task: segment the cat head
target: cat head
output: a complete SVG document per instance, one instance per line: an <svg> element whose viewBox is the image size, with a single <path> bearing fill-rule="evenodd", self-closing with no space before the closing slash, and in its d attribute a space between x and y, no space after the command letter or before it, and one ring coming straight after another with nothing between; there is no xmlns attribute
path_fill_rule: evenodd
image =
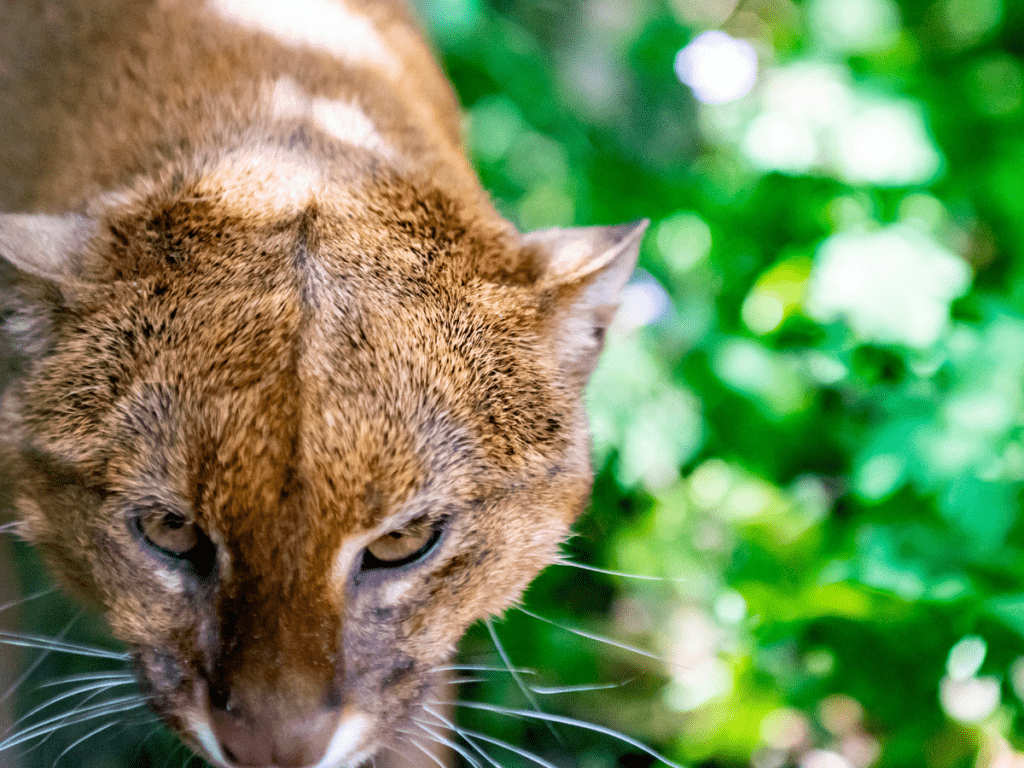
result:
<svg viewBox="0 0 1024 768"><path fill-rule="evenodd" d="M433 185L382 178L365 187L324 187L269 203L203 176L176 175L165 183L99 201L86 215L0 215L0 261L5 340L17 370L2 405L2 458L14 475L22 535L39 547L59 579L72 591L102 607L116 636L128 644L151 705L184 739L220 766L355 766L389 741L427 699L435 676L470 623L508 609L539 570L556 559L558 545L589 496L591 478L582 394L646 225L549 230L523 235Z"/></svg>

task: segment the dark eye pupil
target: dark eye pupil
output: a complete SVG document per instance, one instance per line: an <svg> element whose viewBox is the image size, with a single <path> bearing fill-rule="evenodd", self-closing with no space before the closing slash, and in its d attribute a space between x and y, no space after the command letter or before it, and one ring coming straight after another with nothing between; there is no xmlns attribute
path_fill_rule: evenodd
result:
<svg viewBox="0 0 1024 768"><path fill-rule="evenodd" d="M132 518L131 526L151 551L201 580L210 579L216 567L216 546L197 524L178 512L143 507L139 514Z"/></svg>
<svg viewBox="0 0 1024 768"><path fill-rule="evenodd" d="M386 535L395 540L402 538L404 534L400 531L393 531Z"/></svg>

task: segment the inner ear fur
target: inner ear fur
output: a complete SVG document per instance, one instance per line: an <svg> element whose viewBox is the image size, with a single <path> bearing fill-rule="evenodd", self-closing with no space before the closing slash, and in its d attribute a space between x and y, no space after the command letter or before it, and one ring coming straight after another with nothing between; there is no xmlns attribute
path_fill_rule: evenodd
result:
<svg viewBox="0 0 1024 768"><path fill-rule="evenodd" d="M64 286L75 282L83 251L96 232L92 219L80 215L0 214L0 318L3 328L3 337L0 341L4 358L10 362L38 357L48 349L51 340L55 313L63 303Z"/></svg>
<svg viewBox="0 0 1024 768"><path fill-rule="evenodd" d="M605 332L618 306L622 290L635 268L643 235L649 224L648 219L623 225L576 228L552 228L523 235L523 246L534 250L540 267L537 286L549 308L549 332L559 364L571 382L582 388L592 372L604 343Z"/></svg>

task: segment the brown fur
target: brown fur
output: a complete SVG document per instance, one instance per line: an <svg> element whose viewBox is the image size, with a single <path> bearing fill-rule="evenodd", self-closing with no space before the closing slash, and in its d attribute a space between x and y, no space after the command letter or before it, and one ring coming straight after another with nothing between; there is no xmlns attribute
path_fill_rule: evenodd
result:
<svg viewBox="0 0 1024 768"><path fill-rule="evenodd" d="M312 765L326 748L301 743L318 718L365 717L369 724L350 760L373 754L421 705L432 677L470 623L506 609L555 552L590 491L586 424L579 399L619 289L633 266L641 227L552 230L523 237L495 214L460 150L454 97L399 3L350 0L350 10L370 18L396 60L398 74L274 38L215 16L197 0L20 0L0 6L0 121L11 129L0 143L0 203L8 209L61 216L0 216L7 332L19 354L19 374L2 401L3 462L12 469L23 535L38 545L66 586L104 608L114 633L130 646L155 710L199 749L191 721L214 719L216 733L236 745L274 731L249 764ZM154 504L196 522L217 548L211 574L188 574L154 553L131 528L134 514ZM448 521L438 548L421 562L397 571L358 571L363 545L420 514ZM378 132L366 143L340 141L306 114L274 114L273 85L284 82L309 97L356 103Z"/></svg>

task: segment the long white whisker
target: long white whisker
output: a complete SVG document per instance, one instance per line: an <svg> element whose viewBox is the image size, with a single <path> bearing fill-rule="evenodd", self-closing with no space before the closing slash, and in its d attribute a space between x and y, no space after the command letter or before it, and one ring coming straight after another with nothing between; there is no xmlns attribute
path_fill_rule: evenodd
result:
<svg viewBox="0 0 1024 768"><path fill-rule="evenodd" d="M602 643L664 663L669 663L658 655L649 651L599 635L569 627L534 613L524 608L516 606L516 610L538 620L549 624L572 634Z"/></svg>
<svg viewBox="0 0 1024 768"><path fill-rule="evenodd" d="M559 558L553 563L554 565L570 567L617 577L638 580L677 583L684 583L688 579L680 578L673 578L639 574L635 574L602 568L581 563L565 558Z"/></svg>
<svg viewBox="0 0 1024 768"><path fill-rule="evenodd" d="M46 735L61 728L107 715L125 711L142 706L147 702L138 694L119 698L84 708L80 710L75 714L63 714L49 718L26 728L19 732L14 734L0 742L0 753L27 741Z"/></svg>
<svg viewBox="0 0 1024 768"><path fill-rule="evenodd" d="M478 677L460 677L458 678L450 678L439 683L442 685L458 685L481 682L487 682L488 678Z"/></svg>
<svg viewBox="0 0 1024 768"><path fill-rule="evenodd" d="M515 746L505 741L472 730L460 729L460 734L466 737L471 737L476 738L506 749L539 765L545 768L557 768L559 767L533 753Z"/></svg>
<svg viewBox="0 0 1024 768"><path fill-rule="evenodd" d="M86 735L76 740L59 754L50 768L56 768L57 765L62 757L86 740L112 727L118 723L118 721L114 720L92 731Z"/></svg>
<svg viewBox="0 0 1024 768"><path fill-rule="evenodd" d="M428 706L424 706L423 710L442 723L464 739L470 747L478 753L495 768L503 768L503 766L499 763L470 736L468 736L466 731L462 729L449 719L436 712Z"/></svg>
<svg viewBox="0 0 1024 768"><path fill-rule="evenodd" d="M50 594L56 590L52 587L40 591L7 603L0 606L0 613L19 606L31 601Z"/></svg>
<svg viewBox="0 0 1024 768"><path fill-rule="evenodd" d="M583 692L590 691L615 689L627 685L631 680L618 683L605 683L583 684L556 686L529 686L532 692L542 695L546 695Z"/></svg>
<svg viewBox="0 0 1024 768"><path fill-rule="evenodd" d="M107 682L95 683L77 688L60 694L39 705L18 719L9 730L15 728L23 722L38 713L58 703L74 696L92 691L100 692L131 683L134 683L134 679L128 681L111 683Z"/></svg>
<svg viewBox="0 0 1024 768"><path fill-rule="evenodd" d="M50 650L44 648L44 652L38 656L25 670L4 692L0 697L0 703L6 701L31 675L43 662L49 656ZM56 642L60 642L60 638L64 637L81 615L81 611L69 620L54 639L46 638L49 641ZM4 643L2 636L6 632L0 632L0 643Z"/></svg>
<svg viewBox="0 0 1024 768"><path fill-rule="evenodd" d="M684 768L637 740L610 728L568 717L541 712L511 709L483 703L459 701L457 706L494 712L495 713L549 721L573 726L603 734L619 740L640 750L671 768Z"/></svg>
<svg viewBox="0 0 1024 768"><path fill-rule="evenodd" d="M86 696L80 701L69 711L64 714L71 718L77 713L83 711L87 704L100 695L114 687L124 685L127 683L118 683L114 685L92 686L99 689ZM40 746L51 738L57 730L53 730L36 746ZM106 702L100 702L99 706ZM129 681L134 684L134 680Z"/></svg>
<svg viewBox="0 0 1024 768"><path fill-rule="evenodd" d="M110 651L105 649L63 642L45 637L4 631L0 631L0 643L10 645L44 650L48 652L59 652L88 657L109 659L124 662L131 657L126 653Z"/></svg>
<svg viewBox="0 0 1024 768"><path fill-rule="evenodd" d="M514 671L509 657L499 639L492 622L488 617L484 623L501 658L516 684L532 708L538 712L542 711L538 702L532 693L524 683L518 673ZM549 722L546 727L553 734L560 744L564 746L564 743L560 735Z"/></svg>
<svg viewBox="0 0 1024 768"><path fill-rule="evenodd" d="M12 735L0 743L0 752L22 743L38 738L43 739L33 749L46 741L52 734L61 729L111 714L117 714L144 705L144 699L137 697L127 697L133 699L135 703L125 703L123 699L114 699L68 713L63 713L27 727L21 731Z"/></svg>
<svg viewBox="0 0 1024 768"><path fill-rule="evenodd" d="M158 720L156 724L139 743L140 746L143 745L157 733L159 732L162 727L162 722L161 724Z"/></svg>
<svg viewBox="0 0 1024 768"><path fill-rule="evenodd" d="M436 742L447 746L458 753L474 768L483 768L478 762L457 743L430 730L431 724L425 723L419 719L413 718L413 720L423 733L429 736Z"/></svg>
<svg viewBox="0 0 1024 768"><path fill-rule="evenodd" d="M433 668L430 672L459 671L482 672L489 672L512 673L513 671L518 674L534 675L538 674L536 670L528 668L499 666L476 664L465 664L461 665L451 665Z"/></svg>
<svg viewBox="0 0 1024 768"><path fill-rule="evenodd" d="M413 738L409 736L408 741L414 746L426 755L441 768L448 768L440 761L441 760L425 747Z"/></svg>
<svg viewBox="0 0 1024 768"><path fill-rule="evenodd" d="M98 672L94 673L84 673L66 676L61 678L57 678L38 685L37 688L44 688L71 683L105 680L112 681L119 680L130 681L135 680L135 675L129 672Z"/></svg>

